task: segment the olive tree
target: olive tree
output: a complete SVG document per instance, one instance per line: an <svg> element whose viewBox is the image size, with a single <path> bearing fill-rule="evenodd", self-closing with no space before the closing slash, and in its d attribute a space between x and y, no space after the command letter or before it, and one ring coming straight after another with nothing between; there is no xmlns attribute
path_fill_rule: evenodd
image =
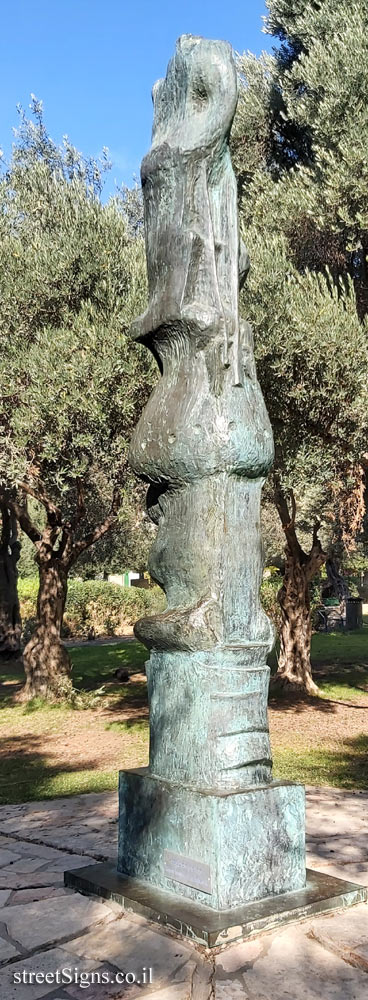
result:
<svg viewBox="0 0 368 1000"><path fill-rule="evenodd" d="M69 574L79 557L118 523L134 517L134 488L127 465L127 448L131 430L151 384L152 368L144 353L132 348L127 334L132 317L143 308L146 291L142 238L133 234L125 215L123 199L115 198L104 205L101 200L102 174L99 163L84 159L65 138L61 148L55 145L46 132L41 105L34 100L31 121L22 114L11 162L0 183L0 343L0 500L15 517L34 546L40 581L36 629L25 649L26 696L56 697L67 693L71 685L69 656L60 638ZM30 497L42 511L42 518L34 519L29 505Z"/></svg>
<svg viewBox="0 0 368 1000"><path fill-rule="evenodd" d="M296 2L289 0L269 0L266 29L276 37L275 51L258 59L248 54L239 59L241 94L232 136L233 157L238 179L240 215L253 266L243 297L243 307L254 328L258 372L273 427L276 447L275 467L268 483L268 495L276 506L285 536L285 568L279 597L282 617L278 679L301 690L315 692L310 659L311 625L309 583L328 555L322 539L334 536L334 526L346 543L357 532L364 510L364 470L366 463L367 410L367 332L368 284L366 262L368 243L368 12L363 0L339 3L338 17L334 0ZM309 497L310 544L302 544L298 525L301 503Z"/></svg>

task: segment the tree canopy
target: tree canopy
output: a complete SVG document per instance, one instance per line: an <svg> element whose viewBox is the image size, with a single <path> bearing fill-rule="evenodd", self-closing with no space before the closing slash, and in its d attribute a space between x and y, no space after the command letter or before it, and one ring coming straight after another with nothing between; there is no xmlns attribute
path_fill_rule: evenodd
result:
<svg viewBox="0 0 368 1000"><path fill-rule="evenodd" d="M136 518L137 488L127 466L127 447L132 427L149 391L154 369L146 353L130 343L127 334L131 320L143 307L146 287L143 239L133 231L126 214L124 198L117 197L104 204L101 199L102 168L95 160L85 160L66 139L59 149L46 133L41 105L34 100L30 121L22 113L11 162L0 183L0 343L0 493L34 544L39 566L62 564L66 575L77 558L118 519ZM44 525L33 521L26 500L31 496L44 510Z"/></svg>
<svg viewBox="0 0 368 1000"><path fill-rule="evenodd" d="M331 527L332 541L338 532L346 538L358 530L363 510L364 464L367 429L367 369L366 272L368 192L367 49L368 14L362 3L340 3L338 18L334 1L298 3L270 0L267 28L280 43L272 56L264 55L258 60L247 53L239 59L241 94L232 136L233 157L239 185L240 218L253 266L243 294L243 308L255 331L257 368L275 436L276 457L268 488L279 512L286 537L286 565L282 597L286 619L299 602L301 614L293 626L305 651L297 648L299 642L289 643L287 654L281 650L281 670L290 669L290 677L311 689L309 654L310 626L308 590L310 579L326 557L318 534L321 520ZM302 550L296 530L298 499L309 500L310 552ZM291 623L285 620L284 640Z"/></svg>

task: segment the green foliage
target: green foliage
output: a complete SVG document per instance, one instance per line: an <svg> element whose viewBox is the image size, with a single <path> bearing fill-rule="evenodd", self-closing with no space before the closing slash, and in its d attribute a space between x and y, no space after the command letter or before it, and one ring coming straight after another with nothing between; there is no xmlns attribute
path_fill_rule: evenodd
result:
<svg viewBox="0 0 368 1000"><path fill-rule="evenodd" d="M148 556L155 532L155 528L145 511L145 501L146 485L132 483L130 491L125 490L124 502L121 507L118 522L115 526L80 557L70 573L84 579L96 579L99 574L106 575L114 573L122 574L126 571L146 572Z"/></svg>
<svg viewBox="0 0 368 1000"><path fill-rule="evenodd" d="M131 430L152 384L154 367L147 352L131 343L127 334L132 318L144 308L146 291L145 259L143 237L134 233L125 209L126 199L117 196L104 205L99 198L102 185L101 164L83 158L66 139L59 149L47 135L40 104L34 100L30 122L22 114L11 163L0 182L0 483L3 491L24 485L43 506L57 505L63 525L70 528L76 515L78 490L84 508L72 536L75 542L107 515L115 490L119 490L122 522L131 536L142 499L126 464L127 449Z"/></svg>
<svg viewBox="0 0 368 1000"><path fill-rule="evenodd" d="M274 567L282 565L284 547L285 542L284 535L277 512L273 504L267 501L263 495L261 506L261 529L263 553L265 566Z"/></svg>
<svg viewBox="0 0 368 1000"><path fill-rule="evenodd" d="M145 485L132 484L130 493L125 492L125 501L121 506L118 523L89 549L82 553L77 562L71 569L71 574L86 579L96 579L100 574L123 573L128 570L145 572L147 565L148 551L151 546L155 528L145 512ZM19 538L21 545L20 558L18 564L18 573L20 578L29 578L37 573L36 555L35 546L24 532L20 531ZM45 520L41 506L31 499L28 504L33 523L38 525L41 530L44 526Z"/></svg>
<svg viewBox="0 0 368 1000"><path fill-rule="evenodd" d="M29 601L35 604L37 598L39 582L38 580L38 576L32 576L28 577L20 578L18 588L19 596L22 601L24 607L24 602Z"/></svg>
<svg viewBox="0 0 368 1000"><path fill-rule="evenodd" d="M18 564L18 573L20 578L26 578L34 575L37 570L37 566L35 560L35 548L31 541L26 534L20 531L19 540L21 544L20 557Z"/></svg>
<svg viewBox="0 0 368 1000"><path fill-rule="evenodd" d="M150 589L121 586L103 581L83 581L74 578L70 580L63 624L63 636L86 637L93 629L96 635L118 635L124 633L127 626L132 626L139 617L162 609L165 604L164 595L158 586ZM19 593L24 639L27 640L35 628L38 587L38 578L19 579Z"/></svg>
<svg viewBox="0 0 368 1000"><path fill-rule="evenodd" d="M368 388L367 384L368 346L367 332L368 286L366 262L368 247L368 30L368 9L362 0L339 3L338 17L333 0L321 3L269 0L268 30L275 34L282 47L256 61L249 53L239 58L240 99L232 133L233 158L239 180L240 218L252 265L242 298L242 310L254 328L258 372L274 432L276 448L275 478L286 493L292 489L298 505L303 502L304 529L321 519L329 532L357 487L357 467L366 451ZM349 507L349 518L354 523L354 510Z"/></svg>
<svg viewBox="0 0 368 1000"><path fill-rule="evenodd" d="M152 613L165 605L165 601L162 592L158 587L149 590L138 588L129 588L104 582L71 580L69 588L64 618L64 633L71 635L85 634L92 629L98 634L112 635L124 632L125 627L133 625L136 620L143 615Z"/></svg>
<svg viewBox="0 0 368 1000"><path fill-rule="evenodd" d="M267 567L262 581L260 593L262 606L264 610L271 620L275 628L277 634L279 633L281 624L281 609L277 597L278 592L282 584L282 577L280 572L276 566Z"/></svg>
<svg viewBox="0 0 368 1000"><path fill-rule="evenodd" d="M365 241L368 224L368 10L365 0L342 0L337 9L335 0L325 0L321 3L307 2L292 4L284 0L269 0L269 30L285 42L278 64L281 76L285 117L310 136L310 161L303 177L316 223L331 226L332 230L343 235L345 243L353 249L360 249L361 236Z"/></svg>

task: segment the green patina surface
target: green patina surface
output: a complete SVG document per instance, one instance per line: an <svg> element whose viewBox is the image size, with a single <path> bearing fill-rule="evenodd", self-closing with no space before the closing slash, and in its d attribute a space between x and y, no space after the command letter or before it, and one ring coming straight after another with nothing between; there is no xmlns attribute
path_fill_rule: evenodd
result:
<svg viewBox="0 0 368 1000"><path fill-rule="evenodd" d="M233 906L265 896L300 888L304 882L304 790L299 786L272 784L267 712L268 668L265 661L273 643L273 629L261 606L259 592L261 579L260 500L262 486L273 460L272 432L255 370L251 329L238 315L238 291L250 268L247 253L239 238L236 183L227 142L237 102L236 69L229 44L186 35L179 39L165 79L155 85L152 147L142 163L149 301L146 313L135 321L132 334L154 353L162 375L142 415L131 442L130 461L137 474L149 483L147 510L159 529L150 557L150 573L165 591L168 606L164 612L138 621L135 635L152 651L147 670L150 711L150 774L126 773L121 777L119 870L167 889L167 852L176 856L176 875L168 886L182 897L203 891L190 885L190 865L209 872L211 890L206 903L214 908Z"/></svg>
<svg viewBox="0 0 368 1000"><path fill-rule="evenodd" d="M199 902L216 910L227 909L270 895L303 889L305 882L304 824L305 820L304 788L299 785L275 782L237 792L200 791L187 785L164 781L143 770L120 773L120 815L119 870L164 889L178 892L186 898Z"/></svg>

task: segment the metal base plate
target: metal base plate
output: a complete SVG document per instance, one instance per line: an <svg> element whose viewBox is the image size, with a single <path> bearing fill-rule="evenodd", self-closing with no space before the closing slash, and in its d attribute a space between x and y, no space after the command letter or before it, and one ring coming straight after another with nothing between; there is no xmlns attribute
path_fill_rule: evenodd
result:
<svg viewBox="0 0 368 1000"><path fill-rule="evenodd" d="M305 889L267 898L225 911L216 911L204 905L185 900L174 893L160 890L134 878L127 878L118 873L113 863L99 863L63 873L66 886L87 894L95 895L116 901L125 910L137 913L183 935L208 948L219 948L265 931L318 914L349 906L368 900L368 888L310 870L306 872L307 880Z"/></svg>

